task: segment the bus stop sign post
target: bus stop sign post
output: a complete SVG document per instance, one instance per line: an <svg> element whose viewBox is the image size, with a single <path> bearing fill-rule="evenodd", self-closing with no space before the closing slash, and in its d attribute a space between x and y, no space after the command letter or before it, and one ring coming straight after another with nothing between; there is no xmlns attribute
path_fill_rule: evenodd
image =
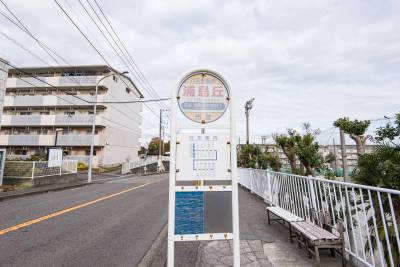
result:
<svg viewBox="0 0 400 267"><path fill-rule="evenodd" d="M196 70L186 74L173 91L171 110L171 143L169 193L168 242L168 267L174 267L175 242L186 241L192 241L233 240L233 266L240 267L239 227L238 200L235 119L232 92L227 82L221 75L209 70Z"/></svg>

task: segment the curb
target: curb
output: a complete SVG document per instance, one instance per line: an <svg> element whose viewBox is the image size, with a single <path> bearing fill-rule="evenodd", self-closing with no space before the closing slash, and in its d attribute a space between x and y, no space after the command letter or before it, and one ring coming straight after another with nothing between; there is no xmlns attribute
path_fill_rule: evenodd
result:
<svg viewBox="0 0 400 267"><path fill-rule="evenodd" d="M150 267L148 266L157 267L166 266L167 256L167 246L166 246L168 231L167 223L166 223L153 243L138 264L137 267Z"/></svg>
<svg viewBox="0 0 400 267"><path fill-rule="evenodd" d="M26 196L40 194L51 192L60 191L67 189L75 188L84 186L89 185L94 183L83 183L81 184L77 184L61 187L50 189L41 190L29 192L25 192L19 193L14 194L5 196L0 196L0 202L4 201L5 200L23 197Z"/></svg>

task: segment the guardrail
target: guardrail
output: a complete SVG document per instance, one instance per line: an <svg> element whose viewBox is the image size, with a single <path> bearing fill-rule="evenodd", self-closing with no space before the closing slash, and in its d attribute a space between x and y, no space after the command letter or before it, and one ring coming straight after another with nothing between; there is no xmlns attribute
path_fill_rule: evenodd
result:
<svg viewBox="0 0 400 267"><path fill-rule="evenodd" d="M4 178L27 178L31 179L48 176L55 176L65 174L70 174L77 173L77 165L78 161L74 160L63 160L61 167L48 167L48 161L6 161L4 169Z"/></svg>
<svg viewBox="0 0 400 267"><path fill-rule="evenodd" d="M311 209L320 210L328 214L331 220L331 224L336 226L338 219L344 221L345 231L345 241L347 256L367 266L400 266L400 242L398 229L400 226L398 221L400 214L400 191L396 190L374 187L319 178L294 175L266 170L246 169L239 169L238 181L244 187L263 198L265 202L285 209L306 220L311 221Z"/></svg>
<svg viewBox="0 0 400 267"><path fill-rule="evenodd" d="M158 156L150 156L148 157L134 161L127 162L122 164L121 173L123 175L128 173L133 169L142 167L146 167L148 165L153 164L158 162ZM161 161L169 161L169 157L167 156L162 156L161 159Z"/></svg>

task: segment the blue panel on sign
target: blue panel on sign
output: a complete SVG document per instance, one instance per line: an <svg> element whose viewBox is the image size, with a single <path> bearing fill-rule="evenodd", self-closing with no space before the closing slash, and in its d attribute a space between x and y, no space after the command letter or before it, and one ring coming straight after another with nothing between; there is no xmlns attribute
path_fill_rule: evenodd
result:
<svg viewBox="0 0 400 267"><path fill-rule="evenodd" d="M175 234L199 234L204 233L204 192L177 192L176 195L175 220Z"/></svg>

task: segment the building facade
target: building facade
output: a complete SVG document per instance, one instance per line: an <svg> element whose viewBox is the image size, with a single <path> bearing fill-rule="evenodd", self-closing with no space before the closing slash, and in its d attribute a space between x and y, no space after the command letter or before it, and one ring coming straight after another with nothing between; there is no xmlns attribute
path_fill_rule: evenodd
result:
<svg viewBox="0 0 400 267"><path fill-rule="evenodd" d="M62 147L66 158L76 159L85 163L89 162L90 147L92 140L93 105L96 85L104 76L119 72L107 66L99 65L93 66L58 67L39 67L18 69L10 69L7 80L0 134L0 146L7 149L8 157L29 157L34 154L46 154L49 147ZM117 75L112 75L99 82L97 101L97 109L95 118L94 165L107 166L118 164L130 160L136 160L140 149L139 139L141 135L140 127L142 120L141 114L142 108L142 103L113 104L104 102L133 101L140 100L143 96L131 79L125 76Z"/></svg>
<svg viewBox="0 0 400 267"><path fill-rule="evenodd" d="M0 58L0 122L1 120L2 112L1 112L3 108L4 98L6 89L6 85L8 74L9 65L8 67L8 61L4 60L5 59Z"/></svg>

